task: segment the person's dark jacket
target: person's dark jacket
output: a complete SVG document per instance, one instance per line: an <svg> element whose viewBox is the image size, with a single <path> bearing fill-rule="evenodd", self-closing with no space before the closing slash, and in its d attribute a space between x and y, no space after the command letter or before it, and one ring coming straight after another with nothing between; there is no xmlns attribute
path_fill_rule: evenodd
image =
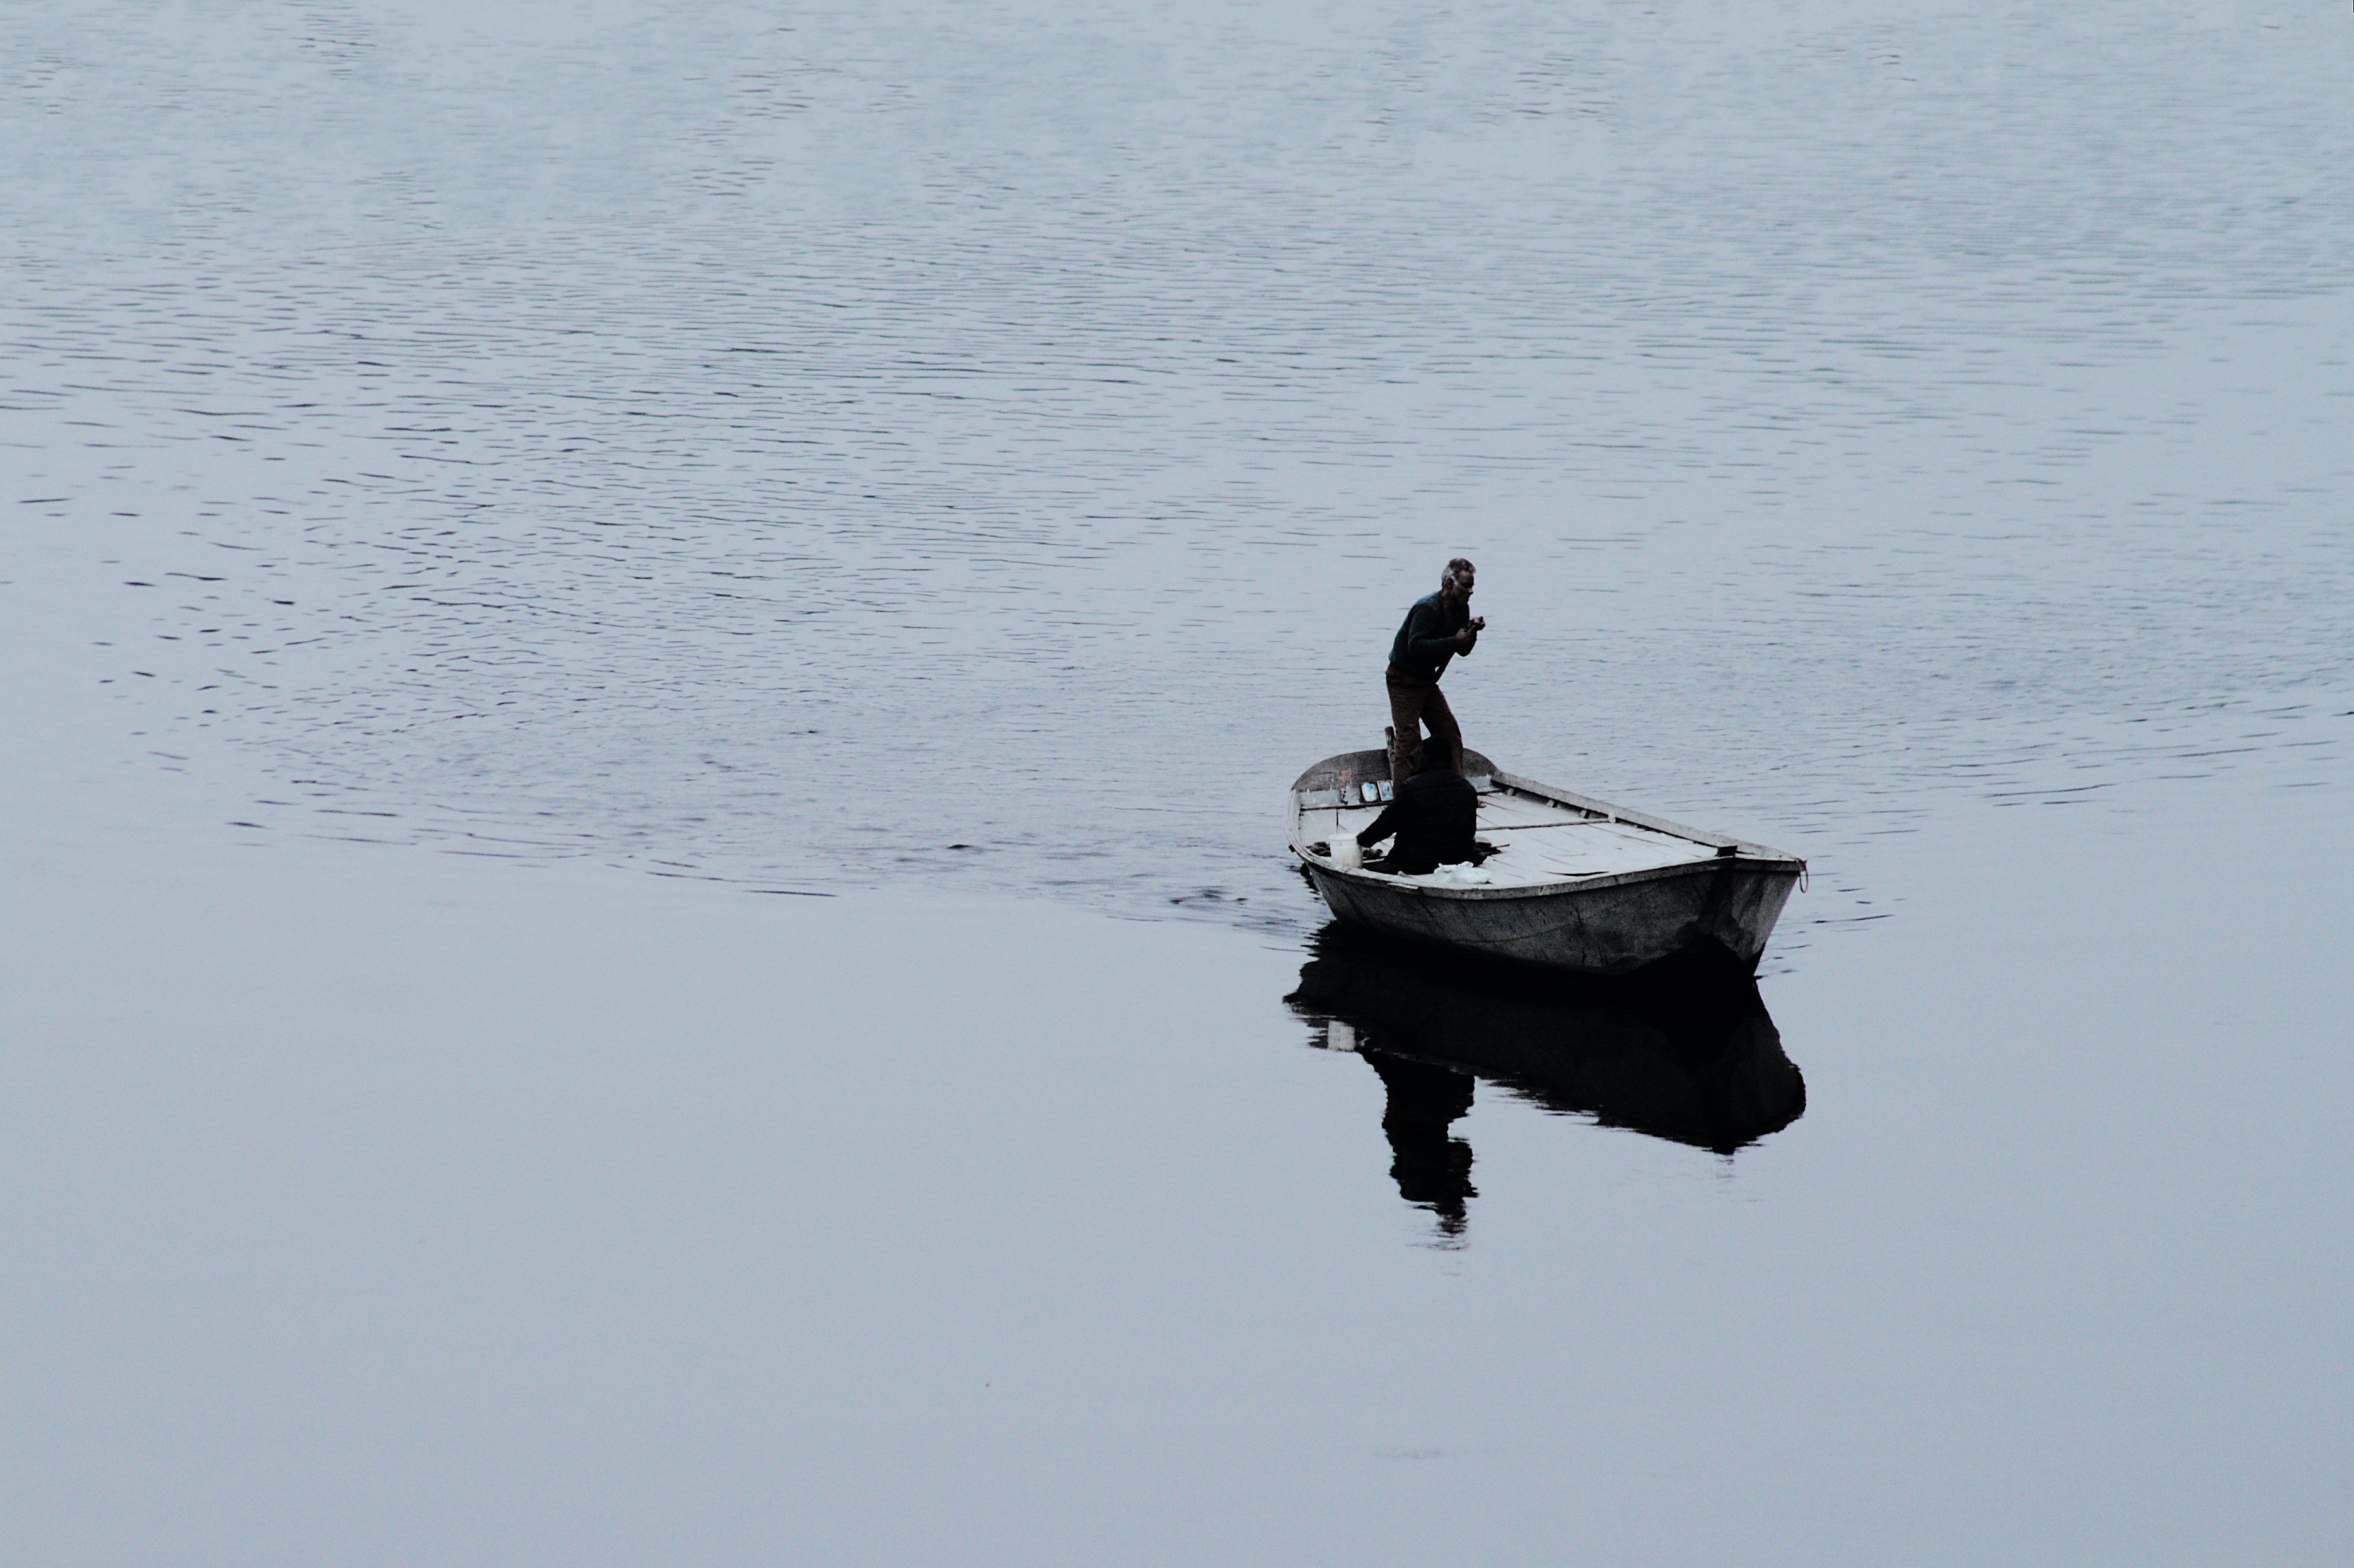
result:
<svg viewBox="0 0 2354 1568"><path fill-rule="evenodd" d="M1391 804L1357 837L1361 844L1369 846L1394 833L1397 840L1382 869L1398 874L1423 874L1441 865L1476 860L1475 833L1478 795L1473 784L1458 772L1443 770L1416 773L1398 788Z"/></svg>
<svg viewBox="0 0 2354 1568"><path fill-rule="evenodd" d="M1442 592L1434 592L1413 603L1394 641L1389 659L1390 670L1410 680L1436 683L1451 657L1458 651L1468 654L1469 649L1457 650L1453 639L1456 632L1468 628L1470 618L1469 599L1449 607Z"/></svg>

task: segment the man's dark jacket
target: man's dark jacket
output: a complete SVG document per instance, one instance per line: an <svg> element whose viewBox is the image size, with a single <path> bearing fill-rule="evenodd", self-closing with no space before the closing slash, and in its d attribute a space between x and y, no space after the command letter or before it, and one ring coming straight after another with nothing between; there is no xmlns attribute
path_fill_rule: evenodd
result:
<svg viewBox="0 0 2354 1568"><path fill-rule="evenodd" d="M1456 650L1453 634L1468 627L1470 619L1469 599L1449 607L1442 592L1434 592L1413 603L1394 641L1389 659L1390 670L1405 678L1428 683L1437 682Z"/></svg>
<svg viewBox="0 0 2354 1568"><path fill-rule="evenodd" d="M1382 869L1400 874L1423 874L1441 865L1475 860L1477 790L1460 773L1446 770L1416 773L1396 789L1394 800L1358 837L1360 843L1368 846L1394 832L1397 841Z"/></svg>

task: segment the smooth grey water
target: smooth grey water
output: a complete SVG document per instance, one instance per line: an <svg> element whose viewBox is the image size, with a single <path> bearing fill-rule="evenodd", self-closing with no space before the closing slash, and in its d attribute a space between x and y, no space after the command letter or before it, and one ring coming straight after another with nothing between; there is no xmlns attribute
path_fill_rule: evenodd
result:
<svg viewBox="0 0 2354 1568"><path fill-rule="evenodd" d="M0 12L0 435L5 463L5 1231L12 1561L1224 1560L2343 1561L2350 1442L2344 920L2354 632L2354 15L2325 5L2025 6L337 6L92 5ZM1456 552L1478 558L1489 637L1447 682L1471 742L1513 768L1808 855L1755 1010L1701 1022L1462 992L1462 978L1345 957L1281 852L1279 791L1307 762L1378 739L1380 660L1402 609Z"/></svg>

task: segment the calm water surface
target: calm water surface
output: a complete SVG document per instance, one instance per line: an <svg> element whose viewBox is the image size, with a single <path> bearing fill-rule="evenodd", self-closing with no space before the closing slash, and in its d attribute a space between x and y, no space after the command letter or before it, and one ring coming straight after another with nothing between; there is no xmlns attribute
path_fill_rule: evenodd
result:
<svg viewBox="0 0 2354 1568"><path fill-rule="evenodd" d="M25 1009L11 1195L24 1402L66 1438L16 1449L36 1559L153 1561L179 1495L223 1554L288 1503L284 1556L725 1558L821 1541L825 1560L1377 1560L1433 1553L1863 1560L2341 1561L2353 1542L2342 940L2354 728L2354 16L2322 5L1642 6L345 5L320 0L206 15L106 3L0 13L0 369L15 991ZM1456 553L1477 558L1489 636L1447 678L1469 742L1517 770L1804 853L1814 867L1751 991L1694 1008L1493 984L1329 933L1280 845L1281 789L1322 755L1379 743L1381 661L1402 609ZM217 1335L122 1305L155 1260ZM970 1402L990 1367L1027 1369L1018 1418ZM281 1393L268 1416L209 1387L206 1367ZM875 891L995 912L928 926ZM914 1454L938 1516L891 1502Z"/></svg>

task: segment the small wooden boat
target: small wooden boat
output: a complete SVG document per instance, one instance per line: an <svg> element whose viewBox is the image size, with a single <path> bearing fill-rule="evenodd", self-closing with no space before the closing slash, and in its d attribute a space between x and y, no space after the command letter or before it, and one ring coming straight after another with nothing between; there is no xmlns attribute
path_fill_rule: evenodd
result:
<svg viewBox="0 0 2354 1568"><path fill-rule="evenodd" d="M1744 972L1754 972L1787 900L1807 870L1804 860L1768 847L1686 827L1501 771L1481 754L1466 749L1463 768L1479 793L1477 837L1486 853L1473 885L1458 874L1403 875L1341 865L1330 852L1334 837L1361 832L1378 814L1390 773L1386 751L1370 750L1331 756L1303 773L1291 787L1287 811L1288 840L1335 917L1408 938L1585 975L1625 975L1680 955L1722 950Z"/></svg>

